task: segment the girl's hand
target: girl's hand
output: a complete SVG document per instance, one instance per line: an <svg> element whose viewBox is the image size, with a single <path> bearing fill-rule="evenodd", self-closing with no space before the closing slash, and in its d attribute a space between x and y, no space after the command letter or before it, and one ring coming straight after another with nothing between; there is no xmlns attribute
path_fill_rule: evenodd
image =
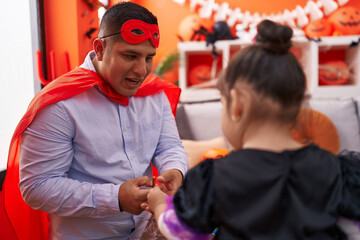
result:
<svg viewBox="0 0 360 240"><path fill-rule="evenodd" d="M164 211L166 207L166 204L165 197L168 195L162 191L158 185L157 185L153 188L151 189L147 196L147 203L142 203L141 206L144 210L151 212L155 215L155 217L159 215Z"/></svg>

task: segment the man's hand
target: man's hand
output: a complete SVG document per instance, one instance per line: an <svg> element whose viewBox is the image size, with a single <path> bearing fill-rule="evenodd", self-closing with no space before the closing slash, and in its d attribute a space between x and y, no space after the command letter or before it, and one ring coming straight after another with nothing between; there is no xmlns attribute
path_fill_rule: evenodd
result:
<svg viewBox="0 0 360 240"><path fill-rule="evenodd" d="M162 191L169 195L174 195L178 188L181 186L182 182L182 173L178 170L174 169L170 169L163 172L157 179L158 182L162 184L161 185L160 187Z"/></svg>
<svg viewBox="0 0 360 240"><path fill-rule="evenodd" d="M119 199L119 206L121 210L121 211L125 211L136 215L140 214L143 210L140 205L141 205L141 203L147 202L147 194L149 193L150 189L141 189L141 186L145 186L149 187L153 186L150 180L147 176L142 176L144 177L140 177L132 179L120 185L118 197Z"/></svg>

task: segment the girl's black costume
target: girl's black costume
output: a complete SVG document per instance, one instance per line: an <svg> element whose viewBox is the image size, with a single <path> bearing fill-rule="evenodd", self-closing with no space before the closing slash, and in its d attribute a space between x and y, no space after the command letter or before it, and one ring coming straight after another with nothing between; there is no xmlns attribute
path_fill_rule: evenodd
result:
<svg viewBox="0 0 360 240"><path fill-rule="evenodd" d="M360 221L360 154L355 152L343 152L338 157L314 145L310 145L295 151L285 151L280 153L251 149L246 149L233 152L222 158L213 160L208 158L187 173L183 185L174 196L173 203L178 217L189 226L199 232L210 233L217 227L216 239L260 239L278 240L307 239L321 240L330 239L347 239L346 235L338 228L336 224L340 216Z"/></svg>

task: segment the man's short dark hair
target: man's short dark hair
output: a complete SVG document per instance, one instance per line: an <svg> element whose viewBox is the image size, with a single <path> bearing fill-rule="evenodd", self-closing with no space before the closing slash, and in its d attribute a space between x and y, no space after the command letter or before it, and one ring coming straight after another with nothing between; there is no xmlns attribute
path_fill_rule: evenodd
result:
<svg viewBox="0 0 360 240"><path fill-rule="evenodd" d="M106 11L102 18L98 35L98 37L101 37L120 32L122 26L125 22L129 20L134 19L140 20L146 23L153 24L158 24L157 19L149 10L144 7L134 3L130 2L122 2L113 6Z"/></svg>

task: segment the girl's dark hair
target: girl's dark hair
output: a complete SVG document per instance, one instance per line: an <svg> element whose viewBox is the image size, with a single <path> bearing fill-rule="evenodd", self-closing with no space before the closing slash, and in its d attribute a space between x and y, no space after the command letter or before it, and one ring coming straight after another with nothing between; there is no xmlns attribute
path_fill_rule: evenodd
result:
<svg viewBox="0 0 360 240"><path fill-rule="evenodd" d="M269 20L263 20L258 26L258 31L255 44L244 48L234 56L225 72L219 79L218 86L222 95L226 97L229 103L230 99L229 93L237 81L241 81L250 85L259 96L270 98L279 103L283 109L281 118L286 121L290 121L295 120L300 107L304 98L306 87L306 82L305 75L301 66L294 55L289 50L291 46L292 30L290 27L278 24ZM254 109L255 112L261 109Z"/></svg>
<svg viewBox="0 0 360 240"><path fill-rule="evenodd" d="M120 2L107 10L103 16L101 20L98 37L103 37L112 34L116 33L120 33L122 25L127 21L132 19L136 19L151 24L158 24L157 18L147 9L137 4L130 2Z"/></svg>

